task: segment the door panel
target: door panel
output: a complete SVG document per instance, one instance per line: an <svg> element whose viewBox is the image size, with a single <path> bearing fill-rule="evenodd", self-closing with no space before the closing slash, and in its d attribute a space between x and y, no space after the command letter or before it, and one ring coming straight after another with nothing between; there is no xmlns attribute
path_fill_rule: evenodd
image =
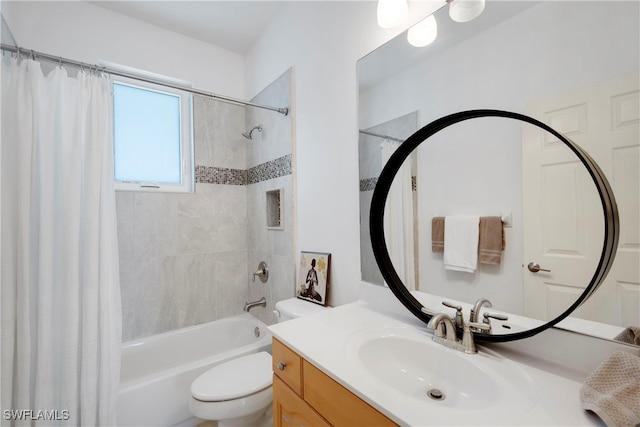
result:
<svg viewBox="0 0 640 427"><path fill-rule="evenodd" d="M619 246L613 266L607 278L596 293L572 316L621 326L640 325L640 106L638 73L623 78L602 82L565 93L540 99L527 106L525 113L546 123L585 149L601 168L612 186L619 208L621 233ZM590 177L574 155L556 138L538 128L526 127L523 131L523 187L525 232L524 239L525 265L532 260L551 272L530 273L525 267L525 315L549 321L568 308L580 294L593 275L602 250L603 234L603 221L601 204Z"/></svg>

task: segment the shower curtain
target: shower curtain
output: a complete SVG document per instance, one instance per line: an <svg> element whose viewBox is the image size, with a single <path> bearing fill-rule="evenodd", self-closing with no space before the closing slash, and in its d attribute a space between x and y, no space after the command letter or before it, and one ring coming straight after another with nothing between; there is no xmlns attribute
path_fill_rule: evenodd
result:
<svg viewBox="0 0 640 427"><path fill-rule="evenodd" d="M385 237L390 257L396 271L409 291L416 290L415 272L413 201L411 178L411 166L408 161L405 161L393 180L387 199L385 207L384 223ZM400 143L386 140L381 143L382 157L382 165L385 165Z"/></svg>
<svg viewBox="0 0 640 427"><path fill-rule="evenodd" d="M8 418L20 425L31 425L34 419L49 425L114 425L120 365L121 320L112 145L112 118L109 79L91 72L79 71L73 78L60 65L44 76L40 63L30 59L19 60L9 55L3 55L2 65L1 180L1 310L2 320L1 399L4 423Z"/></svg>

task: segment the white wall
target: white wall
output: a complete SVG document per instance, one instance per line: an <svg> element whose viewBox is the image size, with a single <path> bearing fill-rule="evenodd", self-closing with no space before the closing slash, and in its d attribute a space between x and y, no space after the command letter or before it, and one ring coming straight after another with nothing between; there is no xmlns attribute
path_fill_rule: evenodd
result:
<svg viewBox="0 0 640 427"><path fill-rule="evenodd" d="M17 42L21 47L93 64L106 60L192 82L195 88L232 97L245 98L244 83L244 60L242 55L139 21L81 1L23 1L19 2L5 2L2 9L10 12L5 17Z"/></svg>
<svg viewBox="0 0 640 427"><path fill-rule="evenodd" d="M297 250L322 251L333 253L329 304L338 305L358 299L360 278L359 241L358 143L356 65L357 60L443 4L442 0L410 3L410 17L403 26L389 30L381 30L376 24L376 3L372 1L330 1L290 2L274 20L258 42L245 57L82 2L20 2L17 8L12 3L8 22L20 46L90 63L107 60L194 82L194 87L228 96L249 99L290 68L294 68L294 124L296 135L294 165L296 174Z"/></svg>
<svg viewBox="0 0 640 427"><path fill-rule="evenodd" d="M4 44L15 45L16 43L12 33L7 25L5 25L5 20L4 16L12 14L15 8L10 8L8 4L6 8L0 1L0 11L2 14L2 20L0 36L0 41Z"/></svg>
<svg viewBox="0 0 640 427"><path fill-rule="evenodd" d="M415 22L442 4L442 2L411 3L411 17L402 29L382 30L376 24L376 3L372 1L336 2L311 2L291 2L273 22L246 57L247 91L252 94L290 67L294 67L295 77L294 91L295 105L297 196L297 250L332 252L330 304L340 305L357 299L360 285L358 139L356 61L397 34L411 22Z"/></svg>
<svg viewBox="0 0 640 427"><path fill-rule="evenodd" d="M15 19L17 19L17 15L18 3L13 1L0 0L0 12L6 21L8 23L15 22ZM1 43L6 43L9 41L3 39Z"/></svg>

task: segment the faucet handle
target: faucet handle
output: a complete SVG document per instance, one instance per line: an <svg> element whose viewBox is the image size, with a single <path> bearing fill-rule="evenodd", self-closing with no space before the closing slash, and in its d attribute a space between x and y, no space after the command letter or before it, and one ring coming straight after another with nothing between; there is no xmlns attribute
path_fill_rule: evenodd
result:
<svg viewBox="0 0 640 427"><path fill-rule="evenodd" d="M504 321L508 320L508 316L507 315L495 313L486 312L482 314L484 318L483 323L489 324L490 322L490 318L491 318Z"/></svg>
<svg viewBox="0 0 640 427"><path fill-rule="evenodd" d="M462 311L463 310L462 306L446 301L443 301L442 304L447 307L456 309L455 320L454 322L456 327L462 329L464 326L464 321Z"/></svg>
<svg viewBox="0 0 640 427"><path fill-rule="evenodd" d="M483 333L489 333L491 330L491 325L490 320L491 318L504 321L508 320L508 316L501 314L496 313L484 312L483 315L483 323L490 326L488 330L482 330Z"/></svg>
<svg viewBox="0 0 640 427"><path fill-rule="evenodd" d="M267 281L269 276L269 273L268 268L266 262L262 261L259 264L258 269L253 275L252 282L256 282L255 281L256 276L258 276L263 283Z"/></svg>

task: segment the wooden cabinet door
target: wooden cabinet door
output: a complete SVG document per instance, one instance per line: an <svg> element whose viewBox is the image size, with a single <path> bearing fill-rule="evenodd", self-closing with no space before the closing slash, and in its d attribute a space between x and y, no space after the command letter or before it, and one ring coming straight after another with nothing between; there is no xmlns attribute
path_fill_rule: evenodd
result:
<svg viewBox="0 0 640 427"><path fill-rule="evenodd" d="M328 427L331 426L300 397L291 390L278 376L274 375L273 382L273 411L274 427L305 427L324 426Z"/></svg>
<svg viewBox="0 0 640 427"><path fill-rule="evenodd" d="M303 359L303 365L304 399L333 425L354 427L359 426L367 427L382 426L397 426L394 422L355 395L311 364Z"/></svg>

